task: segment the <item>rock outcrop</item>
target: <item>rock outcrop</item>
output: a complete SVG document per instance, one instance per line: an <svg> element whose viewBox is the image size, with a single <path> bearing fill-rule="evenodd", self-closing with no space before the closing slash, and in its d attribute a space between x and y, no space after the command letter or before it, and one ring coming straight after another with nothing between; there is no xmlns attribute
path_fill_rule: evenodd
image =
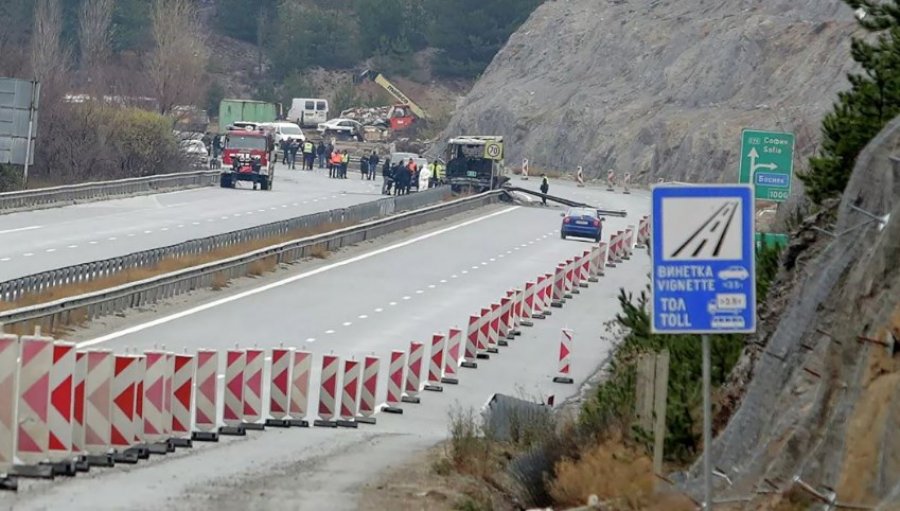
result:
<svg viewBox="0 0 900 511"><path fill-rule="evenodd" d="M846 73L853 67L849 54L850 35L858 30L852 11L838 0L549 0L539 7L498 54L456 112L444 135L475 134L506 136L508 165L517 167L523 157L530 157L531 167L569 171L582 164L588 176L597 176L609 169L632 173L635 181L677 180L723 182L736 180L741 128L748 127L793 131L797 134L798 166L817 144L821 117L828 111L838 91L847 88Z"/></svg>

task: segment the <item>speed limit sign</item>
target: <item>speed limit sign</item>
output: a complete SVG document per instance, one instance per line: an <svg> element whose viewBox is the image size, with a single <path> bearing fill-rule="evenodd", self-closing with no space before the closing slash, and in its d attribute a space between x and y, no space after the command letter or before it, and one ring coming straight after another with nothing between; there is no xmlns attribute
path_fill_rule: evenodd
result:
<svg viewBox="0 0 900 511"><path fill-rule="evenodd" d="M497 160L502 160L503 156L503 142L486 142L484 152L484 157L488 159Z"/></svg>

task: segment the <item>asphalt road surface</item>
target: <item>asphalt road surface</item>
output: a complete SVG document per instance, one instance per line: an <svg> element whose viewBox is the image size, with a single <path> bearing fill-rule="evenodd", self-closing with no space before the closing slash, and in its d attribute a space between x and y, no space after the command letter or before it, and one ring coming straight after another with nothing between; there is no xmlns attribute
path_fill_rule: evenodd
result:
<svg viewBox="0 0 900 511"><path fill-rule="evenodd" d="M455 408L480 408L496 392L541 399L553 394L559 402L576 391L608 354L611 347L603 324L615 316L619 288L638 291L645 287L650 260L643 251L636 251L634 258L618 266L547 319L542 320L474 370L461 369L460 386L445 386L443 393L423 392L420 405L404 405L404 416L377 414L377 426L361 425L359 430L299 429L250 434L246 439L228 440L127 469L118 468L54 483L26 482L18 495L0 495L0 504L15 503L15 509L212 509L221 510L270 509L355 510L360 486L408 456L447 437L448 413ZM310 409L315 410L322 353L360 358L372 352L382 357L378 402L385 400L388 354L395 349L407 349L410 341L429 342L432 334L456 326L464 328L469 315L497 300L505 291L554 268L556 264L589 248L588 241L559 239L560 209L504 206L486 208L483 215L450 220L412 232L407 238L332 257L312 269L300 265L259 287L238 290L147 320L144 316L124 328L87 337L78 334L79 345L103 347L119 351L165 345L167 349L228 348L236 344L269 348L283 343L315 353ZM578 192L606 207L628 209L629 219L608 218L604 239L612 230L635 224L649 208L648 194L640 192L628 196L578 188ZM573 375L577 385L554 384L559 338L563 326L575 330Z"/></svg>
<svg viewBox="0 0 900 511"><path fill-rule="evenodd" d="M278 166L274 190L265 192L252 190L249 185L236 189L224 189L213 187L83 204L51 209L0 215L0 281L48 270L117 256L321 211L338 208L380 199L381 177L374 181L360 180L358 173L349 174L347 181L327 179L327 171L290 171Z"/></svg>

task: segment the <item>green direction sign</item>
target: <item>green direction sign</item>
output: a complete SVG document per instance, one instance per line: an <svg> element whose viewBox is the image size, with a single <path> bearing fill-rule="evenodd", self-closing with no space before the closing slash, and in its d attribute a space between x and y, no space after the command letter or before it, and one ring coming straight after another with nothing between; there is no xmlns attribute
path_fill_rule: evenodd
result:
<svg viewBox="0 0 900 511"><path fill-rule="evenodd" d="M775 246L781 248L788 246L789 238L787 234L775 233L761 233L757 232L755 235L755 242L757 250L761 249L763 245L768 246Z"/></svg>
<svg viewBox="0 0 900 511"><path fill-rule="evenodd" d="M755 190L755 199L779 202L785 201L790 196L793 167L794 135L790 133L784 133L745 129L742 133L741 155L739 177L739 183L753 183Z"/></svg>

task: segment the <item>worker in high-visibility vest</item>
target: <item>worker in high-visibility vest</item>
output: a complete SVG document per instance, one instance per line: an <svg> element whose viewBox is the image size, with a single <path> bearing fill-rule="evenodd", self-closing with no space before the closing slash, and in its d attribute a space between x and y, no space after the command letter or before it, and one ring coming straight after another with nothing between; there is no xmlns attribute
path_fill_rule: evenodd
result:
<svg viewBox="0 0 900 511"><path fill-rule="evenodd" d="M342 156L339 150L335 150L332 154L330 162L329 177L332 178L340 178L340 170L342 163Z"/></svg>
<svg viewBox="0 0 900 511"><path fill-rule="evenodd" d="M342 155L341 166L341 178L346 179L347 177L347 172L349 164L350 157L348 151L344 150Z"/></svg>
<svg viewBox="0 0 900 511"><path fill-rule="evenodd" d="M304 167L306 171L307 170L312 171L315 157L315 145L310 141L306 141L303 146Z"/></svg>

